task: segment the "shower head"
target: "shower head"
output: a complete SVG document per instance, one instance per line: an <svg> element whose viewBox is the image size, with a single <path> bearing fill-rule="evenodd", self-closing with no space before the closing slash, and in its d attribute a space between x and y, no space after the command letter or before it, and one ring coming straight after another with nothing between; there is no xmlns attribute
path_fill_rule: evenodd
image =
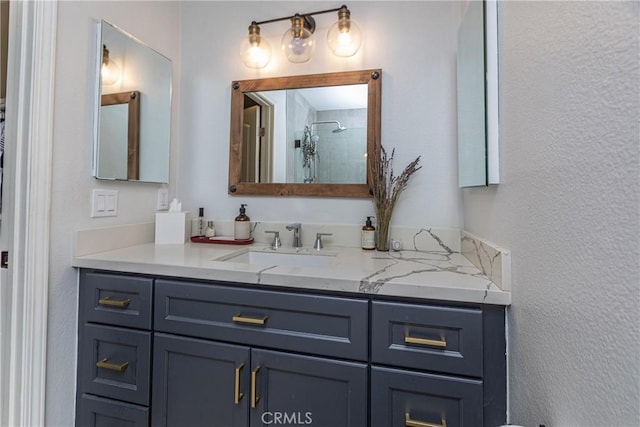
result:
<svg viewBox="0 0 640 427"><path fill-rule="evenodd" d="M335 129L331 132L336 133L342 132L348 129L344 127L340 124L340 122L336 120L330 120L328 121L322 121L312 122L310 126L309 125L310 130L314 125L323 124L334 124L336 125L336 129Z"/></svg>

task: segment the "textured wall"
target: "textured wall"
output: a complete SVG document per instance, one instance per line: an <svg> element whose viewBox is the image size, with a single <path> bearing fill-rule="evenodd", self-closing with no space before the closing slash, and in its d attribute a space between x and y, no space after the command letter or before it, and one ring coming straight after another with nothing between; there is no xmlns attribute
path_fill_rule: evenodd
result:
<svg viewBox="0 0 640 427"><path fill-rule="evenodd" d="M497 188L464 190L464 228L512 250L513 302L509 313L511 422L531 426L640 426L639 404L640 400L639 145L639 41L638 2L505 2L500 5L500 138L502 183Z"/></svg>

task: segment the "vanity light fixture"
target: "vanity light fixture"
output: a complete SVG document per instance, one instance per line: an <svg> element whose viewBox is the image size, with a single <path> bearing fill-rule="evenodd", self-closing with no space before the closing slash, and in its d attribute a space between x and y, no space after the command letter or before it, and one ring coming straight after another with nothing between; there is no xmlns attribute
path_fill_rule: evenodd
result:
<svg viewBox="0 0 640 427"><path fill-rule="evenodd" d="M313 54L316 43L312 32L307 27L305 18L297 14L291 19L291 28L284 33L281 42L281 48L289 61L295 63L303 63L309 61Z"/></svg>
<svg viewBox="0 0 640 427"><path fill-rule="evenodd" d="M120 78L120 69L118 65L114 61L109 58L109 51L105 45L103 45L102 55L101 80L102 84L107 85L111 85L117 82Z"/></svg>
<svg viewBox="0 0 640 427"><path fill-rule="evenodd" d="M362 40L361 32L356 23L351 20L349 10L345 4L338 8L331 9L302 14L297 13L294 15L257 22L253 21L249 27L249 35L243 39L240 54L245 65L250 68L264 68L269 62L271 58L271 48L267 40L260 35L260 25L287 20L291 20L291 26L284 34L281 41L281 49L289 61L295 63L303 63L310 60L315 49L316 41L313 35L315 31L316 25L313 15L323 14L333 12L338 12L338 20L332 26L327 34L327 43L329 47L336 56L345 57L353 56L360 48Z"/></svg>

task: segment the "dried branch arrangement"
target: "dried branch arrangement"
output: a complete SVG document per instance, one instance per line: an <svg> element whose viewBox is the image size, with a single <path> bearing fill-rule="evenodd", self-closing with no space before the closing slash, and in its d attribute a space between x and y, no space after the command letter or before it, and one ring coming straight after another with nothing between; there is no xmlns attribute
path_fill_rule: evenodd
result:
<svg viewBox="0 0 640 427"><path fill-rule="evenodd" d="M418 156L415 160L408 164L400 175L394 175L392 163L394 158L395 147L389 157L383 146L380 146L380 151L379 156L375 149L373 159L377 160L370 163L369 172L372 185L373 200L378 228L377 235L376 248L381 251L385 251L389 250L389 228L394 207L399 196L406 187L411 176L421 168L419 164L421 156Z"/></svg>

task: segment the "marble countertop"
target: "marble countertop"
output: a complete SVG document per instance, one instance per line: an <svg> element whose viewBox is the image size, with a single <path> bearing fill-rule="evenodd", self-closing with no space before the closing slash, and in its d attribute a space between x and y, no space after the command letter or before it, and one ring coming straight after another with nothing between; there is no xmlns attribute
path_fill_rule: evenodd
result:
<svg viewBox="0 0 640 427"><path fill-rule="evenodd" d="M332 261L326 267L306 267L279 265L259 265L225 260L250 250L260 252L273 252L272 248L259 244L244 246L192 243L169 245L158 245L148 243L75 257L71 265L77 267L156 275L289 287L294 288L383 295L465 302L507 305L511 304L511 293L502 290L459 252L408 250L393 252L366 251L359 248L343 247L329 247L318 252L311 249L302 250L332 257ZM279 248L278 252L296 253L294 248Z"/></svg>

